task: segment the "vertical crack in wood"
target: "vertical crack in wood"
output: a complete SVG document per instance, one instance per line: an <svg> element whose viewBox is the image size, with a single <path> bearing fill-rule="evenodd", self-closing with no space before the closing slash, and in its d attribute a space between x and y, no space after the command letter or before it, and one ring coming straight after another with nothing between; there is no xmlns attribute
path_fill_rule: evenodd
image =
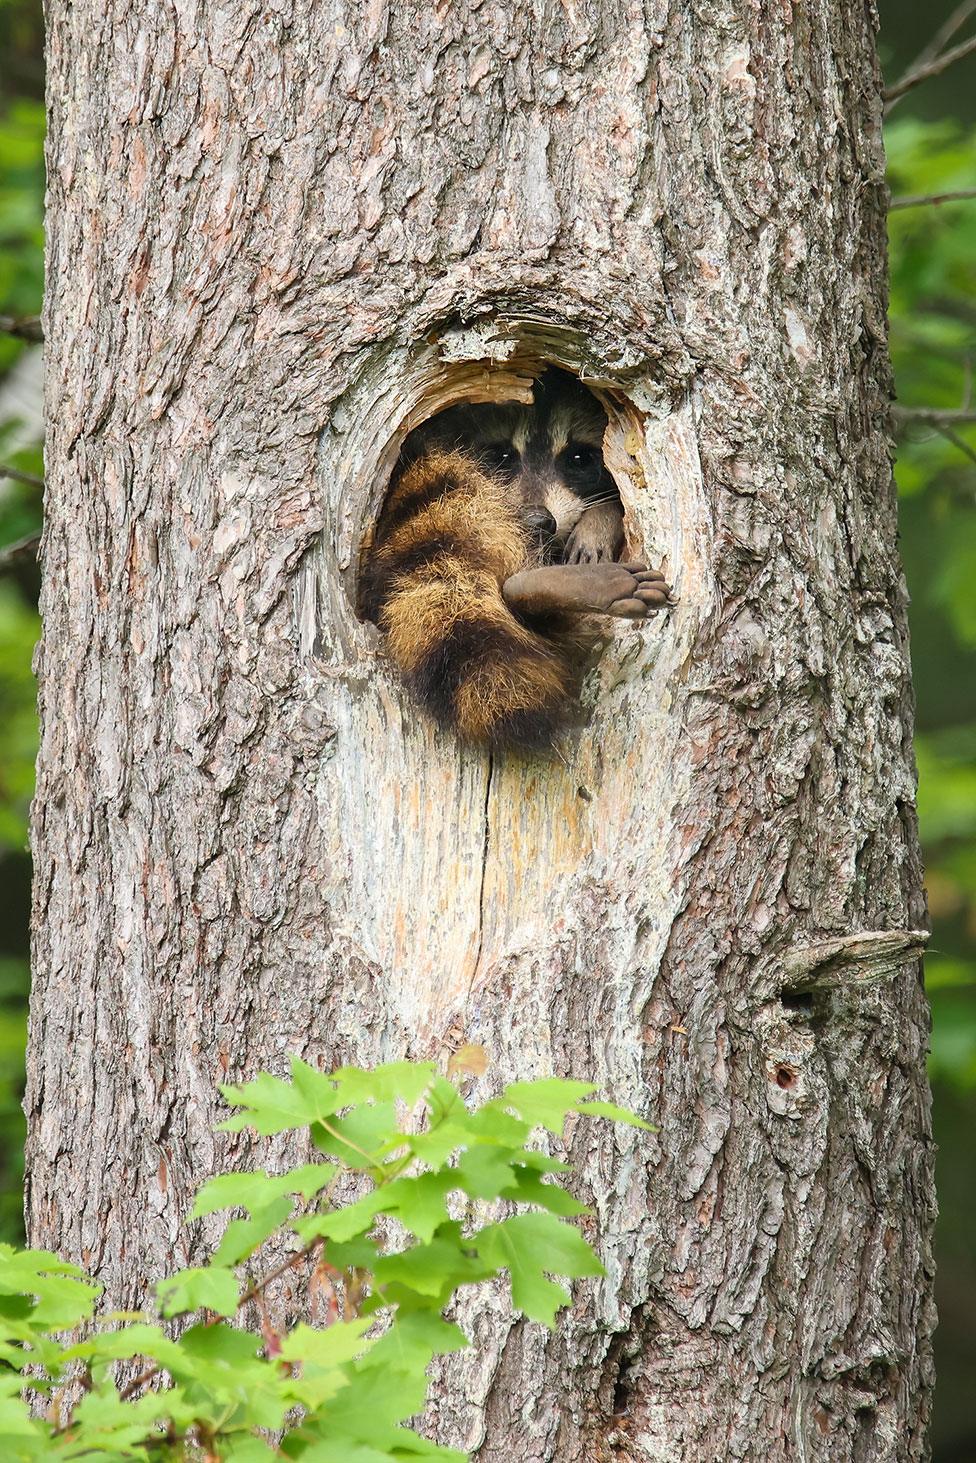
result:
<svg viewBox="0 0 976 1463"><path fill-rule="evenodd" d="M479 974L484 942L486 881L488 861L490 853L490 802L495 762L493 753L489 752L487 765L484 806L484 828L481 859L481 871L478 908L478 923L476 944L469 987L469 992L474 989Z"/></svg>

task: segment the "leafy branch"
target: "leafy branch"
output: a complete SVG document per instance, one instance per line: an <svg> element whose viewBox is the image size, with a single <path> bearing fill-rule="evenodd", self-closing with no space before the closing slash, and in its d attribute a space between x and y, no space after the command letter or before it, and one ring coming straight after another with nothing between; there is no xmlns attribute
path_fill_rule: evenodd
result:
<svg viewBox="0 0 976 1463"><path fill-rule="evenodd" d="M104 1460L205 1457L247 1463L282 1455L323 1463L429 1458L464 1463L463 1455L425 1440L408 1425L425 1405L427 1367L434 1356L467 1347L467 1338L442 1313L460 1288L509 1274L515 1309L549 1327L570 1296L559 1280L602 1275L599 1259L570 1220L588 1211L561 1185L568 1166L530 1143L537 1127L560 1137L567 1116L588 1114L648 1126L622 1109L589 1100L592 1084L554 1079L512 1083L497 1097L473 1109L431 1063L391 1063L369 1072L349 1067L326 1075L295 1058L288 1081L263 1073L244 1086L221 1089L233 1113L221 1127L266 1135L305 1130L322 1157L275 1177L263 1171L219 1175L200 1189L190 1219L233 1210L209 1263L173 1274L156 1287L156 1314L99 1324L93 1320L101 1289L53 1254L0 1247L0 1431L10 1459L99 1457ZM331 1297L326 1325L287 1324L272 1317L269 1290L285 1273L311 1264L310 1295L327 1286ZM148 1361L122 1386L114 1378L117 1364ZM241 1275L265 1252L271 1261L258 1281ZM46 1418L33 1416L26 1399L33 1394L49 1398ZM254 1303L259 1329L244 1329L241 1314ZM186 1327L175 1340L158 1321ZM268 1432L282 1435L277 1450L267 1440Z"/></svg>

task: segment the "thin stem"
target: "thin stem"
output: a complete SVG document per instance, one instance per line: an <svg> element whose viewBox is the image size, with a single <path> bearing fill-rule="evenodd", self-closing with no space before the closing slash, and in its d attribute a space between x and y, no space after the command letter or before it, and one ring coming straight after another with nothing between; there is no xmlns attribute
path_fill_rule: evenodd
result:
<svg viewBox="0 0 976 1463"><path fill-rule="evenodd" d="M915 423L940 428L944 426L951 427L976 423L976 410L968 408L944 409L892 406L892 418L903 425Z"/></svg>
<svg viewBox="0 0 976 1463"><path fill-rule="evenodd" d="M964 0L947 19L920 54L912 68L914 70L942 53L944 48L954 35L976 10L976 0Z"/></svg>
<svg viewBox="0 0 976 1463"><path fill-rule="evenodd" d="M44 484L43 479L5 464L0 464L0 478L5 478L38 488L43 490Z"/></svg>
<svg viewBox="0 0 976 1463"><path fill-rule="evenodd" d="M241 1295L237 1305L237 1310L241 1309L245 1304L261 1296L271 1283L289 1270L294 1268L310 1255L319 1244L320 1240L316 1239L308 1245L291 1256Z"/></svg>
<svg viewBox="0 0 976 1463"><path fill-rule="evenodd" d="M31 550L35 550L40 542L41 536L39 532L24 537L0 549L0 572L4 571L19 558L23 556Z"/></svg>
<svg viewBox="0 0 976 1463"><path fill-rule="evenodd" d="M976 466L976 452L968 443L949 427L943 424L936 428L937 432L947 440L968 458Z"/></svg>
<svg viewBox="0 0 976 1463"><path fill-rule="evenodd" d="M976 199L976 188L969 188L937 194L916 195L893 198L889 205L889 211L897 210L921 206L936 206L951 202L963 200Z"/></svg>
<svg viewBox="0 0 976 1463"><path fill-rule="evenodd" d="M899 82L884 91L883 96L889 106L908 91L928 79L941 73L957 61L962 59L976 51L976 37L972 37L904 75Z"/></svg>
<svg viewBox="0 0 976 1463"><path fill-rule="evenodd" d="M128 1382L119 1392L119 1398L123 1401L127 1400L137 1391L156 1376L162 1369L158 1364L154 1364Z"/></svg>
<svg viewBox="0 0 976 1463"><path fill-rule="evenodd" d="M964 0L934 34L905 73L907 75L915 72L940 55L948 43L957 32L976 11L976 0ZM897 98L888 107L889 113L897 104Z"/></svg>
<svg viewBox="0 0 976 1463"><path fill-rule="evenodd" d="M43 340L43 334L39 315L16 317L5 315L0 315L0 332L22 339L33 342L39 342Z"/></svg>
<svg viewBox="0 0 976 1463"><path fill-rule="evenodd" d="M244 1305L260 1296L272 1282L307 1258L319 1243L318 1238L290 1257L249 1288L240 1296L235 1311L240 1311ZM160 1365L155 1364L130 1380L119 1392L119 1398L123 1401L127 1400L165 1369ZM217 1323L215 1318L205 1323L212 1326Z"/></svg>

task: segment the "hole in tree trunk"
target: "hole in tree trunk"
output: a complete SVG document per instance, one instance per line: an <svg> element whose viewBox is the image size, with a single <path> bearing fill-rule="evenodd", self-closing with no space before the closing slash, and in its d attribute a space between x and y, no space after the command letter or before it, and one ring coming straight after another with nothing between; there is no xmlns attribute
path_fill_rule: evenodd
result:
<svg viewBox="0 0 976 1463"><path fill-rule="evenodd" d="M646 560L646 549L633 510L633 498L644 482L637 456L643 444L643 416L617 384L588 379L553 356L542 356L523 346L502 369L459 363L424 391L395 427L383 459L389 469L375 519L366 526L359 554L360 577L368 557L388 488L400 470L430 450L462 450L472 454L487 471L510 481L520 503L533 507L533 491L546 511L547 527L557 529L545 548L551 562L559 562L574 520L588 506L618 503L623 513L623 540L615 545L614 559L621 561ZM557 392L570 396L573 382L582 387L581 409L573 410L569 402L547 414L543 404L536 418L529 413ZM357 592L357 615L370 618L361 594ZM547 433L540 430L543 419L552 427Z"/></svg>
<svg viewBox="0 0 976 1463"><path fill-rule="evenodd" d="M801 1015L813 1013L815 1005L814 993L807 991L792 991L788 990L781 993L780 997L781 1003L785 1009Z"/></svg>
<svg viewBox="0 0 976 1463"><path fill-rule="evenodd" d="M364 365L335 406L319 441L319 475L325 531L296 588L295 609L301 652L336 674L353 664L373 666L376 642L364 608L361 578L392 477L405 442L417 427L460 403L532 402L535 379L550 365L574 374L607 411L602 455L624 506L624 559L641 559L664 573L682 603L701 602L704 589L702 551L707 545L704 500L692 400L675 394L674 380L659 380L605 335L603 316L571 322L493 315L462 326L454 321L406 344L384 342ZM467 305L467 318L490 307Z"/></svg>

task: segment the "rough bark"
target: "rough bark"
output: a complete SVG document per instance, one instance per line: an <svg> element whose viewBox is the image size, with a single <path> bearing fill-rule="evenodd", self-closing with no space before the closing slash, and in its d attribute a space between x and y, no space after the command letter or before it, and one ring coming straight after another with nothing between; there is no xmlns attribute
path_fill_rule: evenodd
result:
<svg viewBox="0 0 976 1463"><path fill-rule="evenodd" d="M882 1460L922 1458L929 1386L931 1165L924 1063L927 1021L913 936L924 916L914 824L908 649L889 456L880 90L871 4L738 0L462 0L436 4L49 0L48 505L40 678L43 733L35 820L36 958L28 1100L31 1239L82 1259L121 1305L203 1242L182 1226L189 1191L217 1167L252 1156L212 1133L218 1080L282 1067L291 1051L324 1066L483 1041L502 1076L589 1074L661 1126L656 1137L581 1127L570 1140L609 1275L586 1289L554 1337L511 1319L499 1294L468 1317L478 1345L439 1385L429 1426L486 1460ZM357 561L403 433L448 401L521 389L540 358L581 370L612 408L609 449L627 506L631 544L667 567L682 604L650 629L617 628L590 684L590 725L551 762L464 754L417 719L354 610Z"/></svg>

